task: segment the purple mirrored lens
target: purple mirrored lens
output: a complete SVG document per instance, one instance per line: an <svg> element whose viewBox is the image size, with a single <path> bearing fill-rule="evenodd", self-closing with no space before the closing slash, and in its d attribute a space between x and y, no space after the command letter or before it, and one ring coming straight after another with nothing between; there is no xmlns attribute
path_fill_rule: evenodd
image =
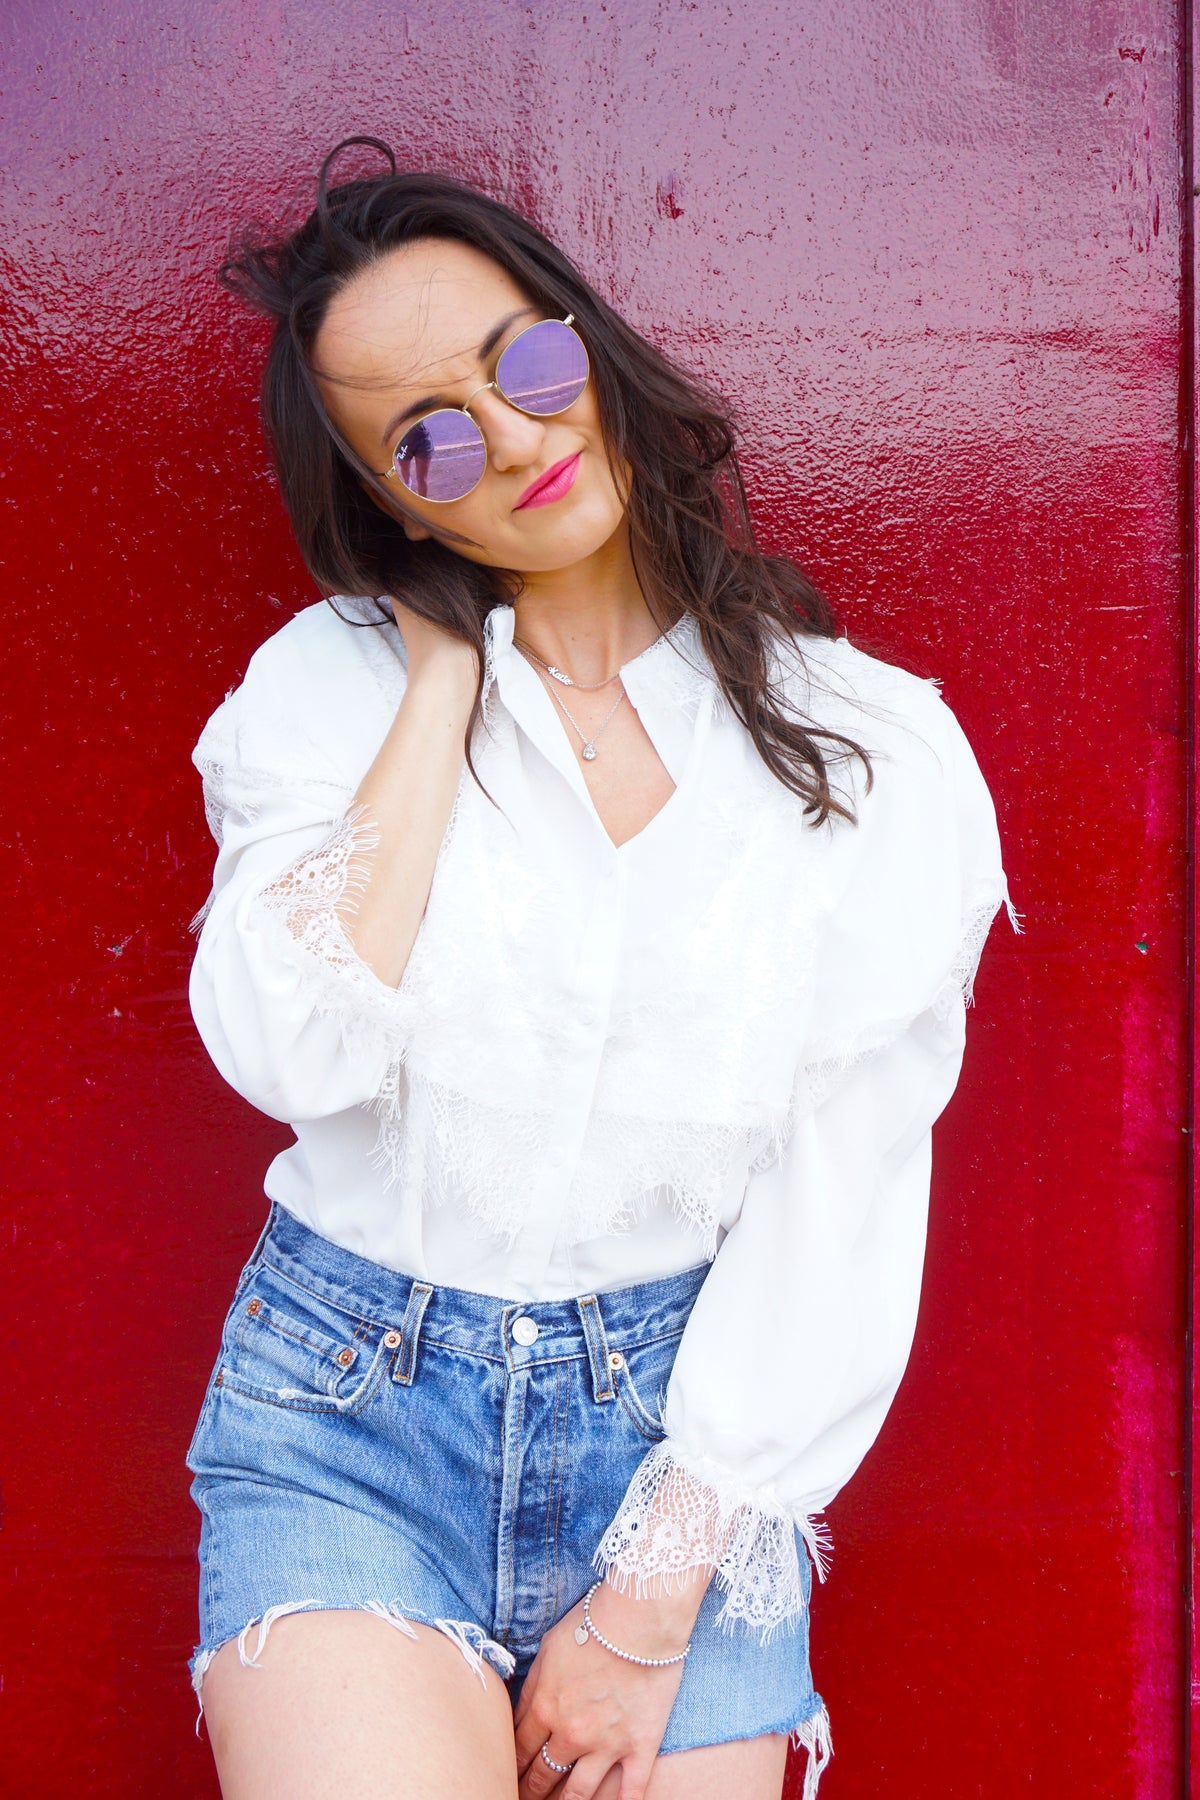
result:
<svg viewBox="0 0 1200 1800"><path fill-rule="evenodd" d="M460 410L445 409L427 415L410 428L396 449L393 460L399 479L411 493L427 499L443 503L460 499L470 492L482 477L486 464L486 448L480 432L468 415Z"/></svg>
<svg viewBox="0 0 1200 1800"><path fill-rule="evenodd" d="M497 382L506 399L522 410L536 415L547 416L566 410L582 393L588 381L588 358L583 343L572 328L559 321L543 321L525 330L508 347L500 357L496 372Z"/></svg>

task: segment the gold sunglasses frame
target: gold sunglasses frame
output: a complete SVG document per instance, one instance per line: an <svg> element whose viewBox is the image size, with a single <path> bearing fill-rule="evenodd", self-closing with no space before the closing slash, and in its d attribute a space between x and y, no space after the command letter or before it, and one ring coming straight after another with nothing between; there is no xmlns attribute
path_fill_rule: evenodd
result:
<svg viewBox="0 0 1200 1800"><path fill-rule="evenodd" d="M570 314L561 320L537 320L520 330L500 352L496 362L497 376L476 388L460 407L446 406L435 408L408 422L398 445L397 451L407 436L426 420L444 412L463 412L479 434L485 453L484 469L474 483L462 494L450 500L438 500L428 496L414 495L426 504L439 505L457 504L475 490L483 479L487 469L488 444L482 429L469 413L469 408L479 393L495 389L508 405L527 416L541 419L559 417L579 401L590 380L590 357L582 336L575 327L575 314ZM508 396L499 384L498 369L505 355L529 332L549 322L561 323L571 329L584 353L586 368L584 385L579 394L566 406L551 412L535 412L520 406ZM394 452L392 464L387 471L375 471L378 479L400 478ZM401 486L407 494L414 492L401 482Z"/></svg>

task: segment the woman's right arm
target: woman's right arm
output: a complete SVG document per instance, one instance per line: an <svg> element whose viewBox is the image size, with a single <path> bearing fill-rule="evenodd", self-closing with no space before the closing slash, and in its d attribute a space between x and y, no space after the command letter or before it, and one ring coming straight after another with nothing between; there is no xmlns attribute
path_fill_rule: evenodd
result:
<svg viewBox="0 0 1200 1800"><path fill-rule="evenodd" d="M295 658L291 631L253 659L243 684L210 721L196 751L219 853L189 986L193 1018L213 1061L226 1080L258 1109L287 1122L323 1117L376 1099L403 1059L413 1021L400 983L418 932L462 771L463 742L478 679L476 651L396 605L409 663L404 694L381 742L357 653L341 663L345 641L310 633ZM379 747L356 788L346 769Z"/></svg>
<svg viewBox="0 0 1200 1800"><path fill-rule="evenodd" d="M407 650L408 682L394 721L377 756L357 790L351 809L370 831L372 848L364 863L356 896L341 905L342 922L359 956L383 983L395 987L403 976L428 898L438 853L446 830L462 770L464 737L477 686L478 662L475 650L393 601L393 607Z"/></svg>

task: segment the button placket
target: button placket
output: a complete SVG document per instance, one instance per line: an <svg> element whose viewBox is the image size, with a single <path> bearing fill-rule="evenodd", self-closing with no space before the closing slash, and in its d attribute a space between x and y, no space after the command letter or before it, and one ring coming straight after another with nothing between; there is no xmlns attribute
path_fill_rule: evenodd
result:
<svg viewBox="0 0 1200 1800"><path fill-rule="evenodd" d="M551 1265L562 1228L567 1188L586 1134L604 1051L605 1033L591 1029L577 1039L577 1048L560 1073L560 1105L551 1125L550 1142L542 1159L543 1177L531 1194L526 1223L512 1249L509 1265L510 1274L525 1291L536 1290ZM589 997L579 1003L591 1016L591 1025L609 1009L616 975L622 908L622 874L611 846L609 863L598 877L594 903L584 929L583 948L576 976L579 989Z"/></svg>

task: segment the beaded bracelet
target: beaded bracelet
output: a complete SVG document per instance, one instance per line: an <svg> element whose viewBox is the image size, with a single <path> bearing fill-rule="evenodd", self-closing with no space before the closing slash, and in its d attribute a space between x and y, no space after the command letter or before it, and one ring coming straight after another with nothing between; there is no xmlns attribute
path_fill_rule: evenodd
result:
<svg viewBox="0 0 1200 1800"><path fill-rule="evenodd" d="M598 1580L588 1591L583 1600L583 1623L575 1628L574 1635L576 1642L581 1645L587 1642L589 1635L610 1653L621 1659L643 1667L664 1667L683 1662L692 1647L690 1640L681 1652L673 1656L662 1658L651 1658L639 1656L621 1649L609 1641L595 1626L590 1613L590 1603L593 1595L603 1583Z"/></svg>

